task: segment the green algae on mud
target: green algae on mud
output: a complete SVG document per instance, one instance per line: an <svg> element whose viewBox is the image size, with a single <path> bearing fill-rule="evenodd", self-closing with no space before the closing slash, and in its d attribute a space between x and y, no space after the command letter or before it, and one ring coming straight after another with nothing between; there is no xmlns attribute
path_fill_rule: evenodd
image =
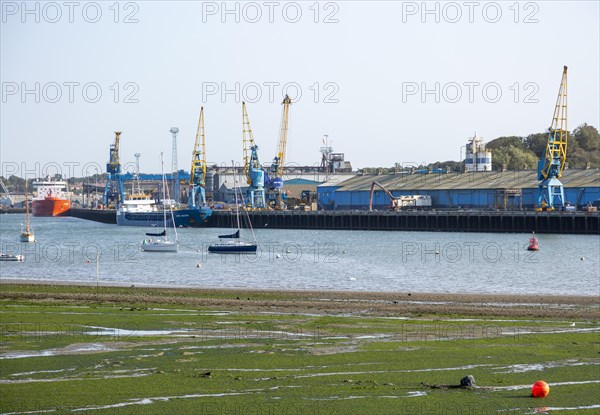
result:
<svg viewBox="0 0 600 415"><path fill-rule="evenodd" d="M107 301L94 301L94 287L60 287L85 299L56 299L61 289L41 286L10 286L8 291L26 294L22 298L6 297L0 303L1 330L0 371L0 413L47 411L54 413L94 413L161 414L165 413L224 414L234 413L353 414L507 413L511 414L532 413L538 408L573 408L564 413L591 413L599 408L600 366L600 323L584 319L487 316L465 318L461 315L397 315L357 312L282 312L256 307L245 309L240 295L240 307L227 307L202 304L203 297L196 293L197 304L170 302L138 302L135 290L106 288L106 294L123 296ZM428 388L425 384L454 384L470 373L481 387L473 390ZM542 400L529 397L531 384L542 378L551 384L550 396ZM170 296L149 290L142 295L161 299ZM213 293L213 297L231 298L232 292ZM281 292L277 299L295 298Z"/></svg>

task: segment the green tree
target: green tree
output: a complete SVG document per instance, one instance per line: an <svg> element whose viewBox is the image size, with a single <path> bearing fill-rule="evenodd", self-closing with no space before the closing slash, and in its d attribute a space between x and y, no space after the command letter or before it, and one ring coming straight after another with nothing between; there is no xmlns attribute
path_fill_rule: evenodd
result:
<svg viewBox="0 0 600 415"><path fill-rule="evenodd" d="M537 163L538 159L531 151L511 145L496 149L492 154L492 170L500 170L505 165L508 170L516 170L533 169L537 168Z"/></svg>
<svg viewBox="0 0 600 415"><path fill-rule="evenodd" d="M25 188L25 180L17 176L13 175L11 175L8 179L8 181L7 186L11 192L15 193L19 193L24 192Z"/></svg>
<svg viewBox="0 0 600 415"><path fill-rule="evenodd" d="M545 152L547 142L548 138L548 131L543 133L537 133L528 135L523 141L524 147L534 153L538 158L542 157Z"/></svg>
<svg viewBox="0 0 600 415"><path fill-rule="evenodd" d="M447 169L450 171L460 172L464 171L464 163L462 162L450 161L445 161L443 162L437 162L429 164L428 167L432 168L433 169L442 169L446 170Z"/></svg>
<svg viewBox="0 0 600 415"><path fill-rule="evenodd" d="M495 139L491 141L486 144L486 149L494 150L501 148L505 148L509 146L513 146L517 148L523 148L523 142L521 137L515 136L509 136L505 137L500 137Z"/></svg>
<svg viewBox="0 0 600 415"><path fill-rule="evenodd" d="M573 132L573 136L577 141L580 147L587 151L596 152L600 150L600 135L598 131L595 127L588 125L585 123L576 128Z"/></svg>

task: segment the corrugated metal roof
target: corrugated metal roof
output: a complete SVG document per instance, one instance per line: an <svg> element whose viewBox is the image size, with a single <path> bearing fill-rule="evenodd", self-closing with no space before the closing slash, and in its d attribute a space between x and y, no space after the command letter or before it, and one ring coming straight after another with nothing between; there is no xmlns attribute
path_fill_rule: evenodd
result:
<svg viewBox="0 0 600 415"><path fill-rule="evenodd" d="M318 187L325 186L340 186L345 182L352 179L356 178L358 176L345 173L347 174L337 174L329 176L327 180L318 186Z"/></svg>
<svg viewBox="0 0 600 415"><path fill-rule="evenodd" d="M285 183L287 185L316 185L321 183L313 180L312 180L301 178L293 178L295 179L286 180Z"/></svg>
<svg viewBox="0 0 600 415"><path fill-rule="evenodd" d="M464 189L492 189L515 188L538 188L537 170L522 171L488 172L433 174L400 174L378 175L362 175L343 181L338 191L369 191L373 181L377 181L390 191L413 190L441 190ZM565 187L600 187L600 169L577 170L571 169L563 171L563 176L559 179ZM327 182L320 186L335 186Z"/></svg>

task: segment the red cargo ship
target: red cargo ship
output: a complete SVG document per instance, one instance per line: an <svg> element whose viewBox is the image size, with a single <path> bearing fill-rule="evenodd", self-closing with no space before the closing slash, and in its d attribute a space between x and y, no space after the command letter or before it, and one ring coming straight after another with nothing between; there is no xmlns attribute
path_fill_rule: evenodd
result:
<svg viewBox="0 0 600 415"><path fill-rule="evenodd" d="M45 181L41 182L35 182L34 185L37 189L37 196L33 199L32 204L33 216L58 216L64 213L70 209L70 201L68 198L68 194L67 183L64 181Z"/></svg>

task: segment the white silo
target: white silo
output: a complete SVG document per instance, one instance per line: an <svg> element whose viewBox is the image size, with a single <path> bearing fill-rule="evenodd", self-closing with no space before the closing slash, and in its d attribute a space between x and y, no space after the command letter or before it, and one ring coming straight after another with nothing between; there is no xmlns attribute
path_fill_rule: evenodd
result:
<svg viewBox="0 0 600 415"><path fill-rule="evenodd" d="M486 149L482 137L477 137L475 133L474 137L470 138L466 146L465 171L467 172L471 172L492 171L492 152Z"/></svg>

